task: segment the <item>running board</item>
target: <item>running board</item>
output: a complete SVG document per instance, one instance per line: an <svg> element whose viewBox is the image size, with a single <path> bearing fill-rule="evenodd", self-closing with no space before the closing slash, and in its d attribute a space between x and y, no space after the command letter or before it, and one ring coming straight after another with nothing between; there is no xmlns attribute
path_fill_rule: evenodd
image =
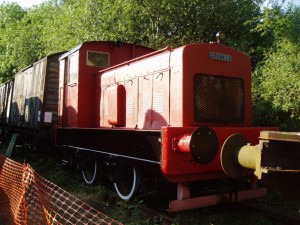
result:
<svg viewBox="0 0 300 225"><path fill-rule="evenodd" d="M267 192L267 188L261 188L257 189L253 189L240 191L233 193L226 193L222 195L213 195L205 196L190 198L185 198L181 199L173 200L169 202L169 207L168 211L171 212L175 212L205 207L217 205L222 203L233 202L248 200L263 197L265 196ZM187 194L187 189L183 189L183 195L180 191L179 195L187 197L188 193Z"/></svg>

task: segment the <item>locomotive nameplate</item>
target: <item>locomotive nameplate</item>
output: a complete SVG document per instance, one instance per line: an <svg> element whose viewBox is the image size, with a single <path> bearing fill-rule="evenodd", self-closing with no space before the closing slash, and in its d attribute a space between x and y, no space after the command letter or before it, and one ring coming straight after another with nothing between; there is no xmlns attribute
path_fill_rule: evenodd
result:
<svg viewBox="0 0 300 225"><path fill-rule="evenodd" d="M219 53L213 52L209 52L209 58L211 59L230 62L232 61L232 56L230 55Z"/></svg>

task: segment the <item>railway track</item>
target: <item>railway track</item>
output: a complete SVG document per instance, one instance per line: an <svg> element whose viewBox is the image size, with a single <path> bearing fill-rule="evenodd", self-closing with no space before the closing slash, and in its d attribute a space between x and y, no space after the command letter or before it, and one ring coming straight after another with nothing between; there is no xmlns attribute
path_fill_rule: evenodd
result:
<svg viewBox="0 0 300 225"><path fill-rule="evenodd" d="M142 211L143 217L149 219L147 224L164 225L170 225L205 224L230 225L234 220L236 224L245 224L254 225L258 224L287 225L300 225L300 213L299 208L290 202L270 202L262 200L251 200L253 201L248 201L223 205L216 206L199 209L191 210L183 212L170 214L165 210L157 211L159 210L143 205L139 205L138 208Z"/></svg>
<svg viewBox="0 0 300 225"><path fill-rule="evenodd" d="M121 210L129 210L131 215L137 214L132 211L139 211L139 218L130 215L127 219L123 220L124 224L170 225L179 225L202 224L227 225L234 223L238 225L243 224L254 225L258 224L287 225L300 225L300 217L299 210L290 202L270 202L264 199L262 200L255 200L235 203L220 205L204 208L191 210L175 213L169 213L166 208L154 206L143 203L139 203L129 209L125 207ZM114 192L110 192L111 197L118 201L118 198ZM158 197L157 201L161 201Z"/></svg>
<svg viewBox="0 0 300 225"><path fill-rule="evenodd" d="M241 202L243 203L239 203L242 207L247 209L248 210L254 210L264 214L268 217L273 221L279 221L286 225L299 225L300 223L300 210L298 211L298 215L291 214L291 213L286 210L281 210L277 208L281 208L287 205L292 203L280 203L276 204L276 208L272 207L272 204L266 205L260 205L252 203L246 202Z"/></svg>
<svg viewBox="0 0 300 225"><path fill-rule="evenodd" d="M169 225L174 224L176 223L176 219L163 213L159 212L145 206L141 205L140 207L139 205L139 209L141 209L144 214L146 218L152 218L152 220L153 224L158 225Z"/></svg>

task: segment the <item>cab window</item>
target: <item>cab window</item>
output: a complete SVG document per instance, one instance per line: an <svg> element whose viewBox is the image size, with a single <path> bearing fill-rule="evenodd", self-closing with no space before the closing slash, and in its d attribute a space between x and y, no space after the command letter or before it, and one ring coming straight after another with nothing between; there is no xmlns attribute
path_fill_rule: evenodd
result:
<svg viewBox="0 0 300 225"><path fill-rule="evenodd" d="M110 60L109 55L108 53L99 52L93 51L88 51L87 54L87 60L86 65L90 66L105 67L109 67Z"/></svg>

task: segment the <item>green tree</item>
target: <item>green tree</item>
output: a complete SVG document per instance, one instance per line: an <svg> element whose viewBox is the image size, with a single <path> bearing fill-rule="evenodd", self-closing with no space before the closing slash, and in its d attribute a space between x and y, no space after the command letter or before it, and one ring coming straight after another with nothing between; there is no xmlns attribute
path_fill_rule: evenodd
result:
<svg viewBox="0 0 300 225"><path fill-rule="evenodd" d="M264 1L258 0L240 0L236 1L226 0L213 1L207 0L189 0L183 1L161 0L117 0L113 1L103 1L110 2L109 7L102 12L102 15L105 19L104 28L104 32L111 31L110 35L114 37L123 40L140 43L153 47L158 48L168 45L176 47L177 46L193 42L206 42L215 40L214 36L217 31L221 30L227 34L229 44L235 47L241 47L245 49L249 49L247 39L249 39L249 30L257 25L253 23L245 23L255 17L260 15L260 4Z"/></svg>
<svg viewBox="0 0 300 225"><path fill-rule="evenodd" d="M253 56L257 54L260 44L258 32L249 32L255 28L259 20L254 18L260 18L260 6L264 0L220 0L216 1L204 0L188 0L184 1L162 0L104 0L100 1L86 0L49 0L38 6L27 10L21 18L17 19L11 27L12 32L7 32L8 36L7 43L11 43L6 51L6 59L13 63L13 67L17 70L39 58L43 57L50 53L71 49L84 41L101 40L121 41L139 44L155 48L161 48L167 46L175 47L194 42L207 42L215 40L215 33L221 30L226 33L227 37L225 44L235 47Z"/></svg>
<svg viewBox="0 0 300 225"><path fill-rule="evenodd" d="M287 11L280 11L278 8L266 11L264 23L257 28L262 30L262 35L270 35L273 40L272 48L265 52L265 60L256 68L253 78L253 96L255 121L260 125L269 125L268 123L279 125L284 129L294 130L300 128L300 63L300 40L298 34L300 27L300 7L290 6ZM265 120L261 118L270 118Z"/></svg>
<svg viewBox="0 0 300 225"><path fill-rule="evenodd" d="M12 46L12 53L10 56L14 61L17 68L21 69L27 66L36 61L44 56L44 46L40 38L42 34L43 28L43 19L39 12L37 8L29 9L29 10L19 22L15 26L14 34L13 38L15 39L11 40Z"/></svg>
<svg viewBox="0 0 300 225"><path fill-rule="evenodd" d="M14 44L14 40L16 37L17 30L16 25L20 22L27 12L18 5L14 3L10 3L8 4L4 3L0 5L0 77L2 82L10 78L11 74L15 72L17 67L15 60L10 56L15 53Z"/></svg>

